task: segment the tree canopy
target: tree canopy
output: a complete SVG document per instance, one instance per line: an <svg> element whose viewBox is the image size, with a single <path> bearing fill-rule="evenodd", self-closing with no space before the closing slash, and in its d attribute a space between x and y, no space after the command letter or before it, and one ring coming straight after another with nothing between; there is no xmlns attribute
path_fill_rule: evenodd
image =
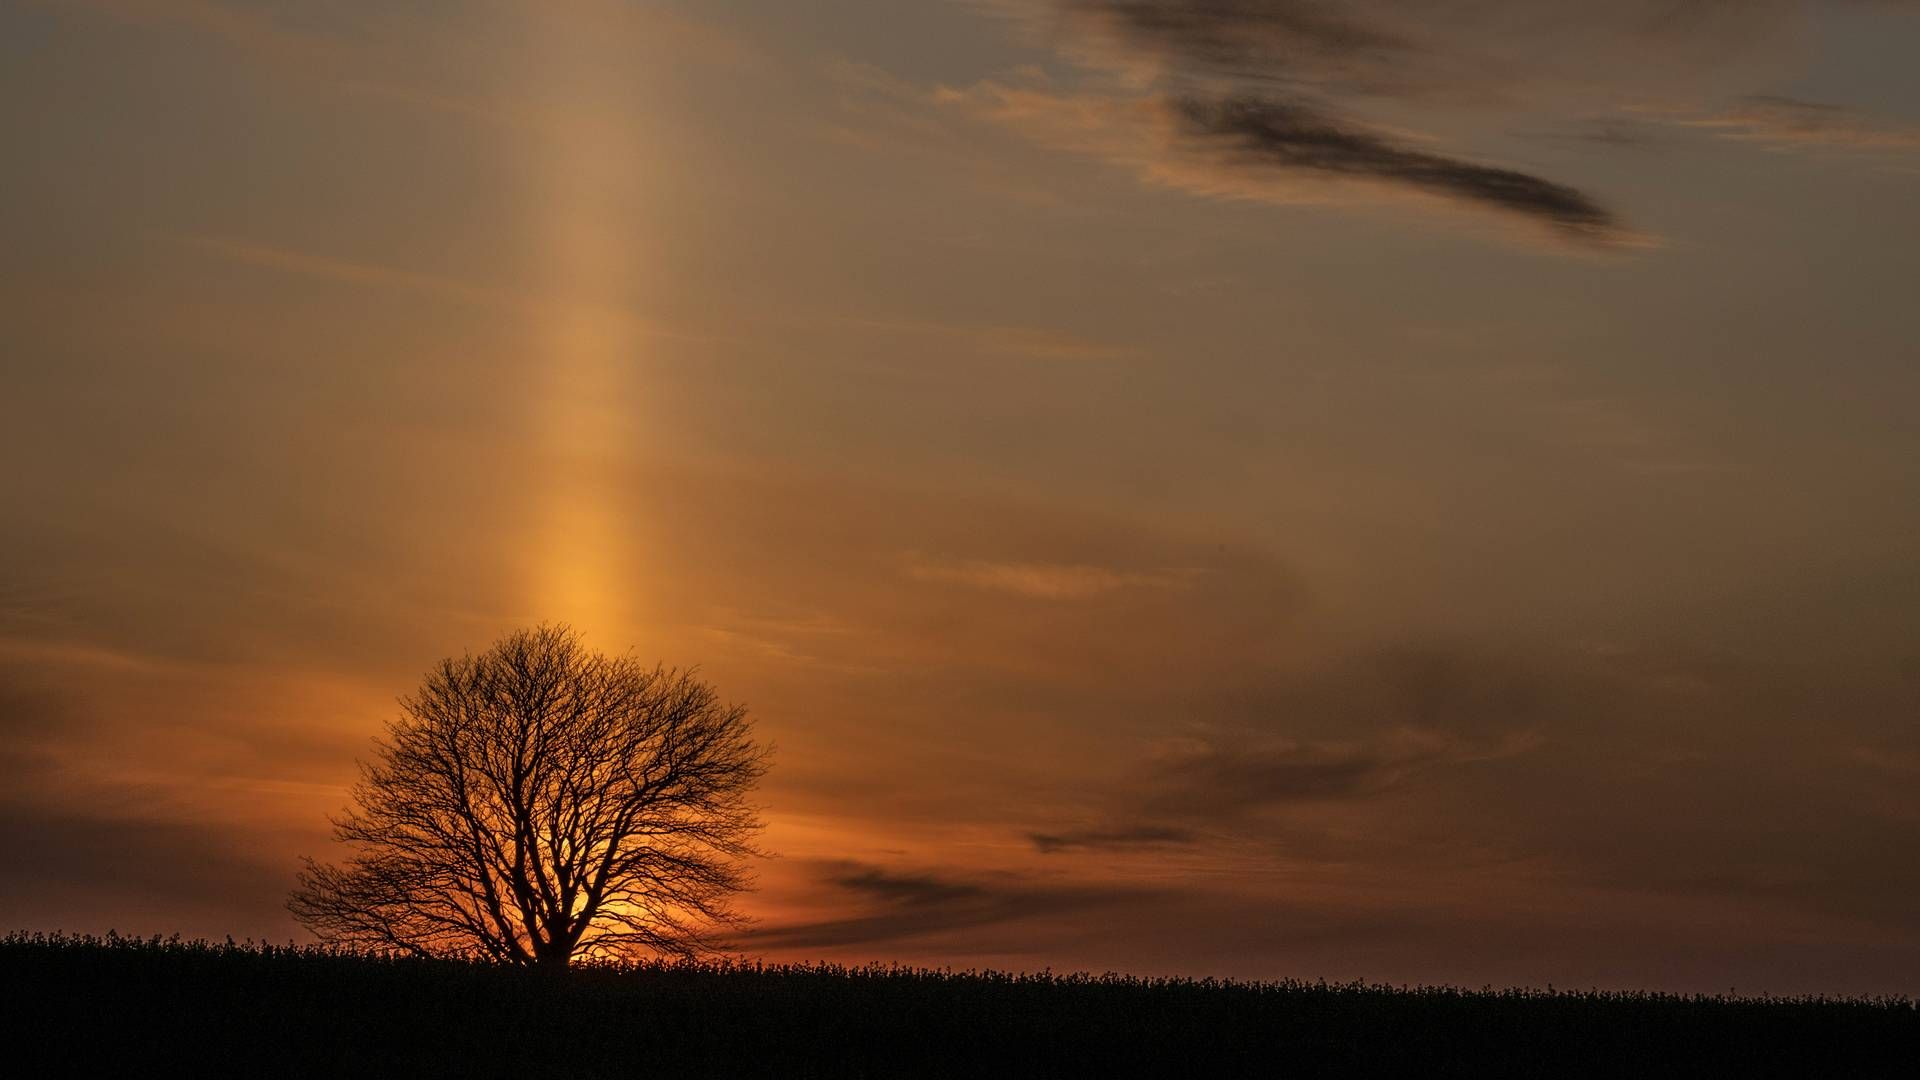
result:
<svg viewBox="0 0 1920 1080"><path fill-rule="evenodd" d="M744 707L722 703L714 689L690 673L591 652L568 627L546 625L509 634L485 653L441 661L388 725L352 794L353 807L333 821L335 836L354 850L342 866L308 860L288 905L294 917L324 941L432 956L482 957L515 964L563 967L576 956L646 952L687 957L716 947L720 931L741 921L729 900L750 883L742 863L761 824L747 796L766 769L767 749L754 741Z"/></svg>

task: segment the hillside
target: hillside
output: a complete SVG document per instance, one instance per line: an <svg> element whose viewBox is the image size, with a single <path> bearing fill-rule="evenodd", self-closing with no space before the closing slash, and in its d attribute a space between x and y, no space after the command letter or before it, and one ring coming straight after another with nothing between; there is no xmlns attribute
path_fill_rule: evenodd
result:
<svg viewBox="0 0 1920 1080"><path fill-rule="evenodd" d="M0 980L16 1060L75 1074L136 1067L141 1075L241 1072L252 1075L857 1077L1372 1074L1489 1076L1787 1074L1859 1077L1909 1075L1920 1057L1920 1015L1912 1001L1712 998L1643 994L1427 989L820 967L652 964L581 968L557 978L473 964L348 956L312 949L15 934L0 942Z"/></svg>

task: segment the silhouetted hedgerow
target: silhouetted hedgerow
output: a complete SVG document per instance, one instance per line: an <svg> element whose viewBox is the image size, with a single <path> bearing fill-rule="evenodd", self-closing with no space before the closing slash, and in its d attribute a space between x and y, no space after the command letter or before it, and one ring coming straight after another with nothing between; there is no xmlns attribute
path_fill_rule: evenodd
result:
<svg viewBox="0 0 1920 1080"><path fill-rule="evenodd" d="M0 975L5 1011L12 1074L600 1077L1304 1076L1370 1074L1417 1076L1913 1076L1920 1061L1920 1010L1908 999L1770 998L1204 980L739 963L598 963L558 973L296 946L14 933L0 941Z"/></svg>

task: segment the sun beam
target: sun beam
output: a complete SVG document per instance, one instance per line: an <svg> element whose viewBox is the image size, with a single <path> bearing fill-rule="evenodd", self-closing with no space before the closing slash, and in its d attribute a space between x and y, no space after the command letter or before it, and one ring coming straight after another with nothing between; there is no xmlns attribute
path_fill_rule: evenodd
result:
<svg viewBox="0 0 1920 1080"><path fill-rule="evenodd" d="M551 478L540 486L534 511L544 523L530 601L542 616L565 620L596 636L631 637L630 628L645 617L631 568L638 560L637 523L620 511L620 473L643 427L633 383L639 336L627 307L639 276L631 211L641 197L637 117L623 107L633 92L633 73L617 54L616 10L596 2L531 5L523 9L535 57L527 99L539 104L536 171L541 190L537 219L538 255L551 301L538 306L541 392L535 406Z"/></svg>

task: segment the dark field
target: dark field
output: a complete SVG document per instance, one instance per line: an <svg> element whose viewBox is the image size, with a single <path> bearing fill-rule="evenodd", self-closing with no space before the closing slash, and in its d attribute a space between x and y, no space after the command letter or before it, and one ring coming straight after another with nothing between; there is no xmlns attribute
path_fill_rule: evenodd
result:
<svg viewBox="0 0 1920 1080"><path fill-rule="evenodd" d="M305 949L14 934L0 944L0 992L12 1075L178 1075L848 1077L1395 1074L1412 1076L1779 1075L1854 1077L1920 1075L1920 1013L1906 1000L1754 999L1273 983L1258 984L818 967L649 965L581 968L558 977L470 964L346 956Z"/></svg>

